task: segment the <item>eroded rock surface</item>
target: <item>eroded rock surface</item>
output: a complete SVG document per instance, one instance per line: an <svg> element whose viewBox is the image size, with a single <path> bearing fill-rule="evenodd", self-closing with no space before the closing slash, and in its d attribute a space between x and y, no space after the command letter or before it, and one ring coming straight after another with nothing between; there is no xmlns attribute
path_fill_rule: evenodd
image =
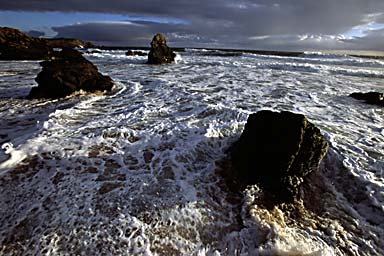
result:
<svg viewBox="0 0 384 256"><path fill-rule="evenodd" d="M151 43L151 47L150 51L148 55L148 64L159 64L170 63L174 62L176 55L171 49L167 46L165 37L161 34L156 34L158 35L155 35Z"/></svg>
<svg viewBox="0 0 384 256"><path fill-rule="evenodd" d="M101 92L110 91L113 86L113 81L109 76L105 76L98 72L97 67L83 57L81 53L73 49L65 48L61 52L57 53L55 58L48 61L44 61L40 63L43 69L35 79L39 86L33 88L30 92L28 98L58 98L65 97L73 93L81 90L85 92Z"/></svg>
<svg viewBox="0 0 384 256"><path fill-rule="evenodd" d="M52 48L48 45L44 39L36 38L31 37L23 33L16 29L5 27L0 27L0 60L39 60L48 59L51 55L53 51Z"/></svg>
<svg viewBox="0 0 384 256"><path fill-rule="evenodd" d="M358 100L363 100L368 104L378 105L384 107L384 93L374 92L370 92L364 93L356 92L349 95L349 96L354 98Z"/></svg>
<svg viewBox="0 0 384 256"><path fill-rule="evenodd" d="M287 112L274 112L265 110L250 115L240 138L230 149L230 155L232 163L231 175L234 179L234 183L241 188L247 185L257 184L269 192L278 201L289 201L294 198L298 191L299 186L303 183L306 176L311 172L317 169L320 162L326 153L328 148L327 142L319 129L309 122L304 115Z"/></svg>

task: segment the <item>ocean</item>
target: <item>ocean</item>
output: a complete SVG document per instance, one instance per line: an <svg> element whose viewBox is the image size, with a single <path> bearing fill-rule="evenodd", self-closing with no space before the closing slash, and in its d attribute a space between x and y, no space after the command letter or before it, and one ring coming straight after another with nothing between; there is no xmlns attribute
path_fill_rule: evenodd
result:
<svg viewBox="0 0 384 256"><path fill-rule="evenodd" d="M85 53L85 57L96 65L100 72L113 78L117 85L109 95L78 95L57 100L26 100L29 90L36 85L34 79L41 69L38 61L0 61L0 186L0 255L276 255L384 255L384 109L347 97L352 92L384 91L384 60L307 52L302 58L225 52L199 49L188 49L178 54L176 64L155 66L146 65L146 57L127 57L124 50L103 50L99 53ZM322 131L329 144L329 149L317 172L311 174L300 192L300 199L290 206L270 206L261 200L263 192L257 185L249 187L240 194L228 191L222 174L228 166L227 150L240 136L249 114L265 109L279 111L285 110L303 114Z"/></svg>

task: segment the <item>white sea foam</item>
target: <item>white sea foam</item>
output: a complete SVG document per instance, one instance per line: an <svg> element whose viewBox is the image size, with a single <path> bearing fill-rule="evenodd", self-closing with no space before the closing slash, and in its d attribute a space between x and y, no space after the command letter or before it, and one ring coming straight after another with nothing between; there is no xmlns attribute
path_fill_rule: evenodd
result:
<svg viewBox="0 0 384 256"><path fill-rule="evenodd" d="M351 255L384 254L384 212L383 176L384 162L383 109L347 97L352 91L368 91L382 88L382 63L344 56L326 56L282 57L245 54L241 56L215 55L208 56L207 51L189 50L180 54L181 58L175 65L146 66L144 57L127 58L124 51L104 51L100 54L85 54L103 73L110 75L116 82L114 93L106 96L82 95L54 101L35 100L29 101L23 99L34 84L33 79L40 69L37 62L1 62L0 67L18 74L14 76L3 76L0 81L0 140L6 149L0 157L3 174L0 178L0 254L9 255L45 254L50 255L78 254L149 255ZM304 202L297 202L301 217L295 218L279 209L264 209L257 201L261 192L255 186L246 191L244 200L226 190L220 175L220 161L225 158L225 150L239 137L249 114L262 109L287 110L304 114L321 129L330 144L330 150L317 174L311 178L312 188L303 188ZM321 195L318 205L308 204L317 195Z"/></svg>
<svg viewBox="0 0 384 256"><path fill-rule="evenodd" d="M9 159L8 159L0 164L0 175L4 174L5 172L18 163L25 159L26 155L21 151L16 150L14 149L12 144L10 143L6 143L2 145L1 149L5 151L3 152L8 155L9 155Z"/></svg>
<svg viewBox="0 0 384 256"><path fill-rule="evenodd" d="M0 77L3 76L11 76L19 74L16 72L6 71L4 72L0 72Z"/></svg>
<svg viewBox="0 0 384 256"><path fill-rule="evenodd" d="M176 54L175 61L176 64L181 62L183 60L180 54Z"/></svg>

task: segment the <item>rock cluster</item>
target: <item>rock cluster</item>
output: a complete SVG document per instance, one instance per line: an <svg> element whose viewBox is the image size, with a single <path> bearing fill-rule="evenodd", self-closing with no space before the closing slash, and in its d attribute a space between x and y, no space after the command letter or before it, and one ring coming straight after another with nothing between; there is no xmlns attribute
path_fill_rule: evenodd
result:
<svg viewBox="0 0 384 256"><path fill-rule="evenodd" d="M27 35L23 33L16 29L4 27L0 27L0 60L37 60L48 59L51 55L53 51L52 47L48 46L46 40L38 38L34 38Z"/></svg>
<svg viewBox="0 0 384 256"><path fill-rule="evenodd" d="M230 149L230 155L232 163L231 177L238 188L243 188L247 185L257 184L267 191L278 201L290 201L297 195L299 186L303 183L305 177L311 172L317 169L320 162L326 153L328 148L327 142L319 130L302 115L289 112L274 112L265 110L250 115L240 138Z"/></svg>
<svg viewBox="0 0 384 256"><path fill-rule="evenodd" d="M378 105L384 107L384 93L375 92L371 92L363 93L356 92L349 95L349 96L354 98L358 100L363 100L367 103L369 104Z"/></svg>
<svg viewBox="0 0 384 256"><path fill-rule="evenodd" d="M136 51L130 50L126 52L126 56L147 56L147 53L146 53L142 51Z"/></svg>
<svg viewBox="0 0 384 256"><path fill-rule="evenodd" d="M81 53L75 50L67 48L65 48L60 52L56 53L55 59L41 62L40 64L43 68L41 72L40 72L35 79L39 86L32 88L28 97L29 99L36 98L59 98L67 96L77 91L94 92L99 92L109 91L113 88L113 83L112 79L99 73L97 67L83 57Z"/></svg>
<svg viewBox="0 0 384 256"><path fill-rule="evenodd" d="M151 47L150 51L148 55L148 64L159 64L170 63L174 62L176 55L171 49L167 46L165 37L161 34L156 34L153 39L151 43Z"/></svg>
<svg viewBox="0 0 384 256"><path fill-rule="evenodd" d="M53 48L83 48L94 47L91 43L82 41L78 39L58 38L47 39L39 38L35 38L23 33L16 29L4 27L0 27L0 60L45 60L50 58L54 56L54 52Z"/></svg>

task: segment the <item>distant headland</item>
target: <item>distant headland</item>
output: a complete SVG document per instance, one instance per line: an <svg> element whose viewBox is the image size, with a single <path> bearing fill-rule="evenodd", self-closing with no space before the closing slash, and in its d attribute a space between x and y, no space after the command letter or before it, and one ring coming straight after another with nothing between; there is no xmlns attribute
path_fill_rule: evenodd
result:
<svg viewBox="0 0 384 256"><path fill-rule="evenodd" d="M0 27L0 59L7 60L22 60L38 60L50 58L49 57L54 48L96 48L104 50L150 50L150 46L108 46L98 45L75 38L38 38L30 36L14 28ZM242 49L212 48L199 48L193 47L193 49L204 49L211 52L218 51L222 54L227 54L225 55L248 53L260 55L269 55L287 57L304 57L307 52L303 51L285 51ZM380 59L384 59L384 52L378 51L344 50L322 50L318 51L314 50L313 52L318 52L322 54L349 55L348 56L365 58ZM190 47L172 47L172 50L176 52L183 52Z"/></svg>

